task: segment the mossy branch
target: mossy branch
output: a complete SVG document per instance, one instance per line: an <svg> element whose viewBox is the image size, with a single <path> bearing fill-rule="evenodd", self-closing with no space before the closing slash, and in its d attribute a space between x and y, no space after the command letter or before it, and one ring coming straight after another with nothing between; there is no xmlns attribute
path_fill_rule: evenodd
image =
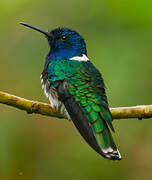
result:
<svg viewBox="0 0 152 180"><path fill-rule="evenodd" d="M48 104L36 101L30 100L25 99L20 97L9 94L5 92L0 91L0 103L15 107L22 110L26 111L28 113L35 113L48 116L60 118L64 118L64 117L57 109L51 108L52 107ZM113 119L121 119L136 118L140 119L145 118L152 118L152 105L141 105L139 106L126 107L110 108L110 109Z"/></svg>

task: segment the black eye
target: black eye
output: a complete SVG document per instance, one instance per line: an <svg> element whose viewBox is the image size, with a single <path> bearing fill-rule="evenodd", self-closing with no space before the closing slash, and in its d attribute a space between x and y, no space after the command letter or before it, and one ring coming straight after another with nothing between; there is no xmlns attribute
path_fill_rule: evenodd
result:
<svg viewBox="0 0 152 180"><path fill-rule="evenodd" d="M61 39L63 41L65 41L67 37L66 36L62 36Z"/></svg>

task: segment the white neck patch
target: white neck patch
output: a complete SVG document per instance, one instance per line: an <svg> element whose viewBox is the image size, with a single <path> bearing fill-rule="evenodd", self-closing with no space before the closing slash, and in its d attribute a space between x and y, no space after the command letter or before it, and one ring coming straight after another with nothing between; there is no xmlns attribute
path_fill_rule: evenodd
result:
<svg viewBox="0 0 152 180"><path fill-rule="evenodd" d="M81 56L75 56L71 58L70 59L70 60L83 61L89 61L88 57L84 54Z"/></svg>

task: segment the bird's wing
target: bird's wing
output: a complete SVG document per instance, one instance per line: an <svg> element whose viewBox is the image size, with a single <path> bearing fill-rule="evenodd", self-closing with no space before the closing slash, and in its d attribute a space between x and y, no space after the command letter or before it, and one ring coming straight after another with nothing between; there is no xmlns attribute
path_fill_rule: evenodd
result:
<svg viewBox="0 0 152 180"><path fill-rule="evenodd" d="M103 156L107 158L115 160L115 159L119 159L118 154L114 154L117 150L112 138L106 122L111 126L112 130L114 130L111 123L112 119L108 106L107 98L105 93L104 84L103 80L99 72L93 65L91 62L84 62L65 60L56 61L49 63L48 74L51 74L51 80L52 84L57 90L59 98L64 104L73 122L83 137L93 149ZM109 148L111 144L113 149L112 156L109 152ZM104 146L104 150L100 147ZM111 148L110 152L111 153Z"/></svg>

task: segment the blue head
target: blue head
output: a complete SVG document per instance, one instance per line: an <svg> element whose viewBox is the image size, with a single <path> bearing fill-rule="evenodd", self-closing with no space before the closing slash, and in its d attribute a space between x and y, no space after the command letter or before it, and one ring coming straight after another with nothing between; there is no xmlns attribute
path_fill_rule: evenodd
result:
<svg viewBox="0 0 152 180"><path fill-rule="evenodd" d="M42 33L47 37L50 47L50 51L47 57L49 59L68 59L75 56L82 56L82 54L87 54L86 47L86 45L84 39L80 34L73 30L66 28L58 28L51 31L45 31L38 28L34 26L28 25L30 24L20 23L21 24L36 30Z"/></svg>
<svg viewBox="0 0 152 180"><path fill-rule="evenodd" d="M80 56L87 53L86 50L86 45L84 40L82 36L80 36L80 34L73 30L66 28L58 28L56 29L48 32L51 34L52 34L53 38L47 37L50 45L51 49L49 54L56 56L56 58L66 59L70 58L74 56Z"/></svg>

